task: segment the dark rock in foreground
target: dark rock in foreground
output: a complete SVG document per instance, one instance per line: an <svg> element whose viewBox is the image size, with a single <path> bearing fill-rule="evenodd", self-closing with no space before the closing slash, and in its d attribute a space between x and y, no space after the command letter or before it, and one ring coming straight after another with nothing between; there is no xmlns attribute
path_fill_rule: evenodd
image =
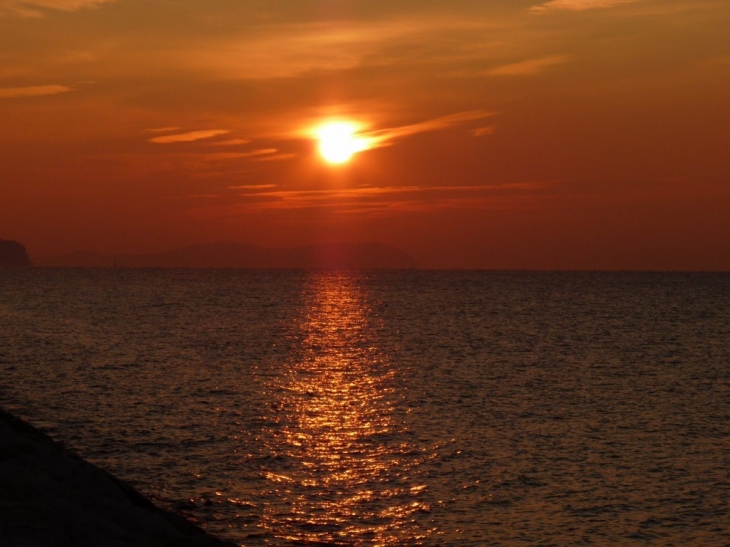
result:
<svg viewBox="0 0 730 547"><path fill-rule="evenodd" d="M0 240L0 267L26 267L32 265L31 261L24 246L16 241Z"/></svg>
<svg viewBox="0 0 730 547"><path fill-rule="evenodd" d="M29 424L0 409L0 545L10 547L147 547L231 547L235 544L216 540L178 515L159 509L130 486L65 449Z"/></svg>

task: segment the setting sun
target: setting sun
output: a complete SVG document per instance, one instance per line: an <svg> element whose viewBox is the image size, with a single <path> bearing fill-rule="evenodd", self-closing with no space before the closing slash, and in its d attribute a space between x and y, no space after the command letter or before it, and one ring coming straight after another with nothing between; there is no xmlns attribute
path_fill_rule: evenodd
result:
<svg viewBox="0 0 730 547"><path fill-rule="evenodd" d="M323 125L315 130L316 137L319 142L318 148L321 155L328 163L335 164L341 164L349 161L354 154L369 148L369 140L357 134L358 128L356 124L349 122L331 122Z"/></svg>

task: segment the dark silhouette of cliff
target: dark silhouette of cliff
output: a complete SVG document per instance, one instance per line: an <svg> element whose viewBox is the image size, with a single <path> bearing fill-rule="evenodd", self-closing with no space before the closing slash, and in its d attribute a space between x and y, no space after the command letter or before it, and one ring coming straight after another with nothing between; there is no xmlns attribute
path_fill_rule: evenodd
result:
<svg viewBox="0 0 730 547"><path fill-rule="evenodd" d="M7 240L0 240L0 267L24 267L31 266L32 264L25 247L21 244L15 241Z"/></svg>
<svg viewBox="0 0 730 547"><path fill-rule="evenodd" d="M218 242L198 245L151 254L106 255L89 251L81 251L60 256L34 259L37 265L63 267L167 267L190 268L275 268L298 269L403 269L414 268L418 265L413 258L399 249L378 243L334 243L291 248L269 248L230 242Z"/></svg>

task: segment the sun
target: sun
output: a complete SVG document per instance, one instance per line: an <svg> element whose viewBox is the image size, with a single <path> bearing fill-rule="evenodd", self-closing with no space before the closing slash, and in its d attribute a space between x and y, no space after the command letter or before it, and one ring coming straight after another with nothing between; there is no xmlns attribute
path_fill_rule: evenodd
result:
<svg viewBox="0 0 730 547"><path fill-rule="evenodd" d="M359 126L355 122L340 121L326 122L314 130L314 134L319 143L318 148L319 152L326 162L333 164L343 164L349 161L353 155L370 147L370 143L368 139L358 134Z"/></svg>

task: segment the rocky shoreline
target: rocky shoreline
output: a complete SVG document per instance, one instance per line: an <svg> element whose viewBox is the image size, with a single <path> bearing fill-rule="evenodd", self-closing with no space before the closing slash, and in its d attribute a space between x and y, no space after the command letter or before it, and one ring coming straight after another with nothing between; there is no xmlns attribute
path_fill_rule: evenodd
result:
<svg viewBox="0 0 730 547"><path fill-rule="evenodd" d="M213 538L181 516L159 508L129 485L107 472L84 460L26 422L0 408L0 536L2 545L9 547L231 547L236 545Z"/></svg>

